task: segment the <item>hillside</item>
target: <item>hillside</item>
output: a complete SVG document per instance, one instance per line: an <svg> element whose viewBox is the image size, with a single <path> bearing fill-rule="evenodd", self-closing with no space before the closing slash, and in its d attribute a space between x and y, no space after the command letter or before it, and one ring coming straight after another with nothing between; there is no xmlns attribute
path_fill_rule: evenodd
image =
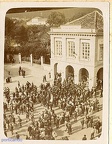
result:
<svg viewBox="0 0 112 144"><path fill-rule="evenodd" d="M48 18L48 17L51 13L53 11L58 11L64 14L66 18L67 19L71 19L74 15L74 19L80 18L79 17L91 12L95 10L96 10L100 11L98 9L90 8L68 8L64 9L54 9L48 10L50 9L46 10L48 9L41 9L41 12L39 8L38 11L26 12L18 13L19 11L17 8L15 11L12 9L15 13L7 13L6 16L10 18L17 18L24 19L22 18L29 19L40 16L47 18ZM25 11L25 10L26 9L22 10Z"/></svg>

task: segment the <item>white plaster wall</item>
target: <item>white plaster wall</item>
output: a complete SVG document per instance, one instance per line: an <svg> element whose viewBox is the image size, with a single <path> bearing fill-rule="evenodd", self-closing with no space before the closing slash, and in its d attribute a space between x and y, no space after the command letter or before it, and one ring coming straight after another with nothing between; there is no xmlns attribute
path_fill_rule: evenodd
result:
<svg viewBox="0 0 112 144"><path fill-rule="evenodd" d="M95 53L95 66L103 65L103 61L99 61L99 44L104 44L103 39L103 37L101 36L97 36L96 39Z"/></svg>
<svg viewBox="0 0 112 144"><path fill-rule="evenodd" d="M71 63L75 63L80 65L84 65L83 64L87 66L89 65L92 66L90 65L94 66L95 64L95 60L94 62L95 56L95 37L89 37L89 38L86 36L84 36L80 37L82 36L77 37L71 36L55 36L51 35L51 58L59 59L59 60ZM90 44L90 49L91 47L90 54L90 59L87 61L81 60L80 57L81 41L82 40L89 40ZM75 39L76 55L77 53L76 57L74 57L72 58L67 56L67 39ZM59 37L62 41L62 56L56 56L55 53L55 39L58 39Z"/></svg>
<svg viewBox="0 0 112 144"><path fill-rule="evenodd" d="M81 36L77 36L69 35L70 36L64 35L51 35L51 62L52 74L52 78L54 78L54 64L57 63L58 63L57 68L57 72L61 72L62 76L62 80L64 80L66 77L66 67L69 65L73 67L74 69L74 75L75 83L79 84L79 71L81 68L85 68L88 71L89 75L89 86L90 90L93 86L96 86L96 78L98 70L103 66L102 62L98 62L96 57L98 54L98 44L102 42L102 37L97 38L94 36L89 36L85 35ZM81 60L80 58L81 40L88 40L90 43L90 59L87 61ZM75 57L71 58L67 56L67 39L74 39L75 41L75 46L76 58ZM62 56L56 56L55 53L55 38L59 38L62 39Z"/></svg>

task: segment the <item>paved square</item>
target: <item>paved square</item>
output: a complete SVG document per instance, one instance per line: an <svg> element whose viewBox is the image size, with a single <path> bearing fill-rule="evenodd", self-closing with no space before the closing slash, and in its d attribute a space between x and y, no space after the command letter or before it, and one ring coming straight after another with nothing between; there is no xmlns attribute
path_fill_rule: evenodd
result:
<svg viewBox="0 0 112 144"><path fill-rule="evenodd" d="M27 81L31 83L33 82L37 87L39 92L40 86L43 82L43 76L46 75L47 81L48 83L49 81L52 86L53 82L54 81L49 78L49 71L44 70L42 66L41 65L33 64L33 66L30 65L30 63L23 62L22 64L15 64L11 65L9 64L4 66L4 87L9 87L10 89L10 93L14 92L16 87L18 86L18 80L20 83L20 85L25 85ZM84 135L86 135L87 139L90 139L91 135L91 132L93 128L90 127L86 128L84 124L84 129L82 129L81 123L81 119L85 116L81 116L79 115L77 119L77 122L74 122L73 116L70 117L70 121L72 125L72 134L69 134L67 133L65 124L60 124L58 129L52 123L53 132L54 130L57 134L58 135L54 138L56 139L60 139L63 137L67 136L69 138L67 139L76 140L81 140ZM31 120L27 122L26 119L26 114L15 114L14 112L14 116L16 119L16 124L14 124L14 134L12 135L10 130L8 128L7 131L7 137L14 138L15 138L16 132L19 134L21 139L26 139L26 135L30 136L29 135L28 130L28 126L31 125ZM41 113L47 108L40 104L42 103L34 104L34 117L35 121L39 119L40 113ZM102 110L95 112L92 114L95 120L96 120L98 116L101 120L102 118ZM19 76L19 72L18 71L20 66L26 71L26 75L24 79L22 76ZM57 106L58 107L53 107L54 112L55 110L56 115L59 115L63 113L63 110ZM5 79L6 79L9 74L9 70L12 81L11 83L6 83ZM19 115L22 120L22 127L19 127L18 121L18 117ZM101 99L98 95L98 99L101 106L102 106L102 97ZM11 110L9 110L6 112L6 116L10 115L11 114ZM4 96L4 102L6 102L6 98ZM93 99L95 98L90 98ZM97 137L97 134L96 135Z"/></svg>

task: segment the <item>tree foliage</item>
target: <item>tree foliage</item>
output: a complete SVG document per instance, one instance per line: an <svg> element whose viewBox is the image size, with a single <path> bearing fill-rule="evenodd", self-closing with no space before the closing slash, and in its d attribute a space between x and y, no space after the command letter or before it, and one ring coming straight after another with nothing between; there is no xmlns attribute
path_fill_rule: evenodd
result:
<svg viewBox="0 0 112 144"><path fill-rule="evenodd" d="M8 18L6 18L5 41L5 55L8 54L21 53L23 57L25 56L29 57L31 53L32 54L34 55L32 56L39 60L40 56L46 56L48 53L47 48L50 47L50 37L48 33L47 32L49 31L49 27L45 26L37 26L39 25L27 26L23 25L16 21L16 22ZM18 44L20 45L16 47L15 45L19 45Z"/></svg>
<svg viewBox="0 0 112 144"><path fill-rule="evenodd" d="M27 28L24 26L17 26L15 29L14 33L13 38L16 42L22 45L23 44L24 46L24 43L28 41L28 39Z"/></svg>
<svg viewBox="0 0 112 144"><path fill-rule="evenodd" d="M50 37L47 33L49 30L50 29L46 26L39 26L35 25L31 26L25 26L20 24L22 23L16 21L16 22L8 18L6 18L6 22L5 37L5 53L19 53L19 52L24 56L28 56L32 53L36 58L39 58L42 54L43 56L47 55L47 51L46 49L50 43ZM18 47L14 47L15 44L20 44L20 46Z"/></svg>
<svg viewBox="0 0 112 144"><path fill-rule="evenodd" d="M66 22L65 15L59 12L52 12L49 16L47 20L47 23L51 26L49 27L55 26L59 26L65 23Z"/></svg>
<svg viewBox="0 0 112 144"><path fill-rule="evenodd" d="M5 36L9 37L13 37L13 36L15 25L14 21L6 17L5 22Z"/></svg>

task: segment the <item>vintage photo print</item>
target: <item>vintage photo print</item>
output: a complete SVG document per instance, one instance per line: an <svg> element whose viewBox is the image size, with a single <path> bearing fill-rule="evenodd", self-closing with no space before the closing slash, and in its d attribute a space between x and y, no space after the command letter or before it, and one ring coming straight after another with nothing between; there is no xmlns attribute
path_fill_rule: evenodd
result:
<svg viewBox="0 0 112 144"><path fill-rule="evenodd" d="M1 40L0 44L1 48L0 50L1 64L1 112L0 123L2 127L1 130L1 142L28 143L33 142L33 143L49 141L50 144L52 142L57 143L60 139L62 142L89 143L100 143L104 144L108 143L108 112L109 90L109 4L105 2L77 3L79 2L67 3L53 3L48 2L44 3L32 2L27 3L23 2L12 2L8 3L1 3L1 10L0 20L1 18L0 33Z"/></svg>

